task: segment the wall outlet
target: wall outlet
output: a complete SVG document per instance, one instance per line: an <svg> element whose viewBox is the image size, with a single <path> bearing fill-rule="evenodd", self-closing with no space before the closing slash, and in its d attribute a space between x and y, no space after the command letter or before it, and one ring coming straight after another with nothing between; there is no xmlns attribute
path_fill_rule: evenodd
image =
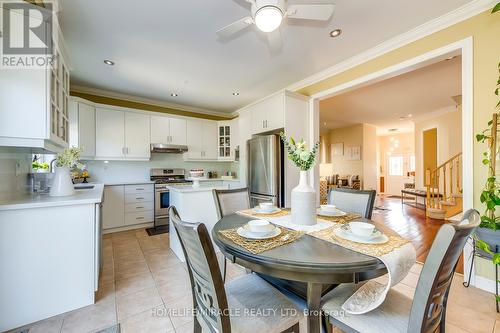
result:
<svg viewBox="0 0 500 333"><path fill-rule="evenodd" d="M21 163L20 161L16 161L15 172L16 177L21 175Z"/></svg>

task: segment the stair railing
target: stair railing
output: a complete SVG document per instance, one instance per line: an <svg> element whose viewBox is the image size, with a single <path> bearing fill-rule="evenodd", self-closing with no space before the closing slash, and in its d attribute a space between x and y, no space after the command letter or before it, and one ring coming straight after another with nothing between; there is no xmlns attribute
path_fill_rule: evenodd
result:
<svg viewBox="0 0 500 333"><path fill-rule="evenodd" d="M426 195L427 199L426 204L427 208L442 209L443 203L455 204L456 195L461 194L462 190L462 153L458 153L433 170L427 168L425 175L425 184L427 191Z"/></svg>

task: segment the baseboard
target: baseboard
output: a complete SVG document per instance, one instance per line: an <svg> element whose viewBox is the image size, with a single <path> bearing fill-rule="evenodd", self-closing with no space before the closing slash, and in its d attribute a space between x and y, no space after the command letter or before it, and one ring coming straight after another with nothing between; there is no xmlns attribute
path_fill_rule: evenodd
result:
<svg viewBox="0 0 500 333"><path fill-rule="evenodd" d="M110 229L103 230L103 234L107 234L125 231L131 230L138 229L153 227L154 223L153 222L149 222L147 223L139 224Z"/></svg>
<svg viewBox="0 0 500 333"><path fill-rule="evenodd" d="M494 280L492 280L476 275L475 278L474 283L474 287L478 288L494 294L496 285Z"/></svg>

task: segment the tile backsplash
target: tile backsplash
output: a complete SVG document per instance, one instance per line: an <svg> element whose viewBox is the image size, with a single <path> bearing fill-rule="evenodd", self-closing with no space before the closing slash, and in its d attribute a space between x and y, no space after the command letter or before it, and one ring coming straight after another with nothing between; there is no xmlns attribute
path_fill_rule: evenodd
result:
<svg viewBox="0 0 500 333"><path fill-rule="evenodd" d="M22 192L27 190L27 176L31 169L31 161L32 155L28 153L2 149L0 146L0 193L13 192Z"/></svg>
<svg viewBox="0 0 500 333"><path fill-rule="evenodd" d="M185 162L181 154L152 154L151 161L110 161L107 163L104 161L84 161L90 174L90 182L105 182L138 181L148 181L150 176L150 168L179 168L188 170L201 168L207 171L217 171L220 175L226 171L235 171L238 167L232 162Z"/></svg>

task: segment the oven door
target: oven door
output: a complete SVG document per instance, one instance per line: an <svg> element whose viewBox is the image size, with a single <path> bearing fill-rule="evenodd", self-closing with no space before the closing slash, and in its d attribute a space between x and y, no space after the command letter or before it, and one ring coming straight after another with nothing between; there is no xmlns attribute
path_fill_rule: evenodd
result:
<svg viewBox="0 0 500 333"><path fill-rule="evenodd" d="M168 189L157 189L155 195L155 219L162 218L166 218L168 221L168 210L170 206L170 194Z"/></svg>

